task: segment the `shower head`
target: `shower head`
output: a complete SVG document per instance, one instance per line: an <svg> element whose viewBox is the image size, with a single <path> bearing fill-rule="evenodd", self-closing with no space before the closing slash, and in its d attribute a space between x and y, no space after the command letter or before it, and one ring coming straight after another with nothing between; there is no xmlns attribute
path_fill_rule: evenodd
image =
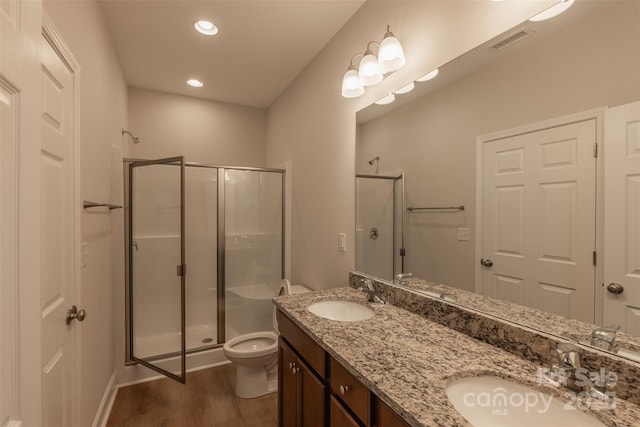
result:
<svg viewBox="0 0 640 427"><path fill-rule="evenodd" d="M140 138L134 135L129 131L122 129L122 135L128 134L131 137L134 144L137 144L141 142Z"/></svg>
<svg viewBox="0 0 640 427"><path fill-rule="evenodd" d="M368 161L369 165L373 165L375 163L373 162L379 161L380 157L379 156L375 156L375 157Z"/></svg>

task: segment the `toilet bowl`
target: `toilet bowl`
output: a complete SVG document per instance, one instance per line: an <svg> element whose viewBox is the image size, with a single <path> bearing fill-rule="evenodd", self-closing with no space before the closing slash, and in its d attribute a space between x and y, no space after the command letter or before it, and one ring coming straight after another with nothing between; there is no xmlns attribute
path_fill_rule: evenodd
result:
<svg viewBox="0 0 640 427"><path fill-rule="evenodd" d="M272 331L262 331L242 335L231 339L224 344L223 349L225 356L236 365L236 395L241 398L255 398L273 392L277 390L277 368L278 334Z"/></svg>
<svg viewBox="0 0 640 427"><path fill-rule="evenodd" d="M253 398L265 395L277 391L277 385L278 333L274 331L260 331L242 335L231 339L224 344L223 351L225 355L236 367L236 380L235 395L241 398ZM310 290L300 285L292 287L287 279L283 279L279 295L308 292ZM277 331L277 324L275 316L275 304L273 310L273 327Z"/></svg>

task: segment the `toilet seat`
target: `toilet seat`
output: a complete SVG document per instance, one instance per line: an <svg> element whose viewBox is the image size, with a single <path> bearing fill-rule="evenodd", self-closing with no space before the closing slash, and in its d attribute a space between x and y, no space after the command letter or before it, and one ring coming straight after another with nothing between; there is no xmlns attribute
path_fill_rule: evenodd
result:
<svg viewBox="0 0 640 427"><path fill-rule="evenodd" d="M229 356L240 359L261 357L267 355L277 352L278 340L278 335L272 331L261 331L242 335L231 339L224 344L224 350Z"/></svg>

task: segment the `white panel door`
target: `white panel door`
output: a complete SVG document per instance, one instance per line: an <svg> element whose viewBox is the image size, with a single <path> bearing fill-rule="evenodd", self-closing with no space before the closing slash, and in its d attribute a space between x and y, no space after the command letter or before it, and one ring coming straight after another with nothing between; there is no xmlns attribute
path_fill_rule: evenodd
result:
<svg viewBox="0 0 640 427"><path fill-rule="evenodd" d="M66 321L67 311L75 304L76 234L74 222L78 220L79 205L75 199L74 178L74 101L74 83L73 74L50 44L43 37L41 53L42 110L41 121L41 232L42 257L41 261L42 283L41 313L42 323L42 408L43 426L74 426L75 358L75 331L77 327L75 321L68 325Z"/></svg>
<svg viewBox="0 0 640 427"><path fill-rule="evenodd" d="M604 237L605 251L604 276L604 323L620 325L625 332L640 336L640 101L631 104L609 109L605 112L605 205L604 209L605 221ZM623 290L621 294L615 294L616 289Z"/></svg>
<svg viewBox="0 0 640 427"><path fill-rule="evenodd" d="M40 341L40 322L38 314L39 290L38 212L37 197L39 183L37 179L37 156L38 124L39 61L35 51L41 36L41 4L35 1L15 0L1 0L0 5L0 426L40 425L40 391L38 374Z"/></svg>
<svg viewBox="0 0 640 427"><path fill-rule="evenodd" d="M595 230L596 162L592 151L596 140L596 119L521 134L485 143L483 147L483 256L484 264L482 276L483 291L485 295L584 321L594 322L594 294L595 268L593 264L593 252L595 248Z"/></svg>

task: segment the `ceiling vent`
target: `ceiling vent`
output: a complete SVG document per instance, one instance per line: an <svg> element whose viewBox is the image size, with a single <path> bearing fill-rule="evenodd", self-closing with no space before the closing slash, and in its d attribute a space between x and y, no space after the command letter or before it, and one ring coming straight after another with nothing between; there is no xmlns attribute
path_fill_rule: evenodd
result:
<svg viewBox="0 0 640 427"><path fill-rule="evenodd" d="M521 41L525 39L529 38L535 34L533 30L526 28L521 28L506 35L502 38L489 46L489 50L496 51L496 52L505 49L505 48Z"/></svg>

